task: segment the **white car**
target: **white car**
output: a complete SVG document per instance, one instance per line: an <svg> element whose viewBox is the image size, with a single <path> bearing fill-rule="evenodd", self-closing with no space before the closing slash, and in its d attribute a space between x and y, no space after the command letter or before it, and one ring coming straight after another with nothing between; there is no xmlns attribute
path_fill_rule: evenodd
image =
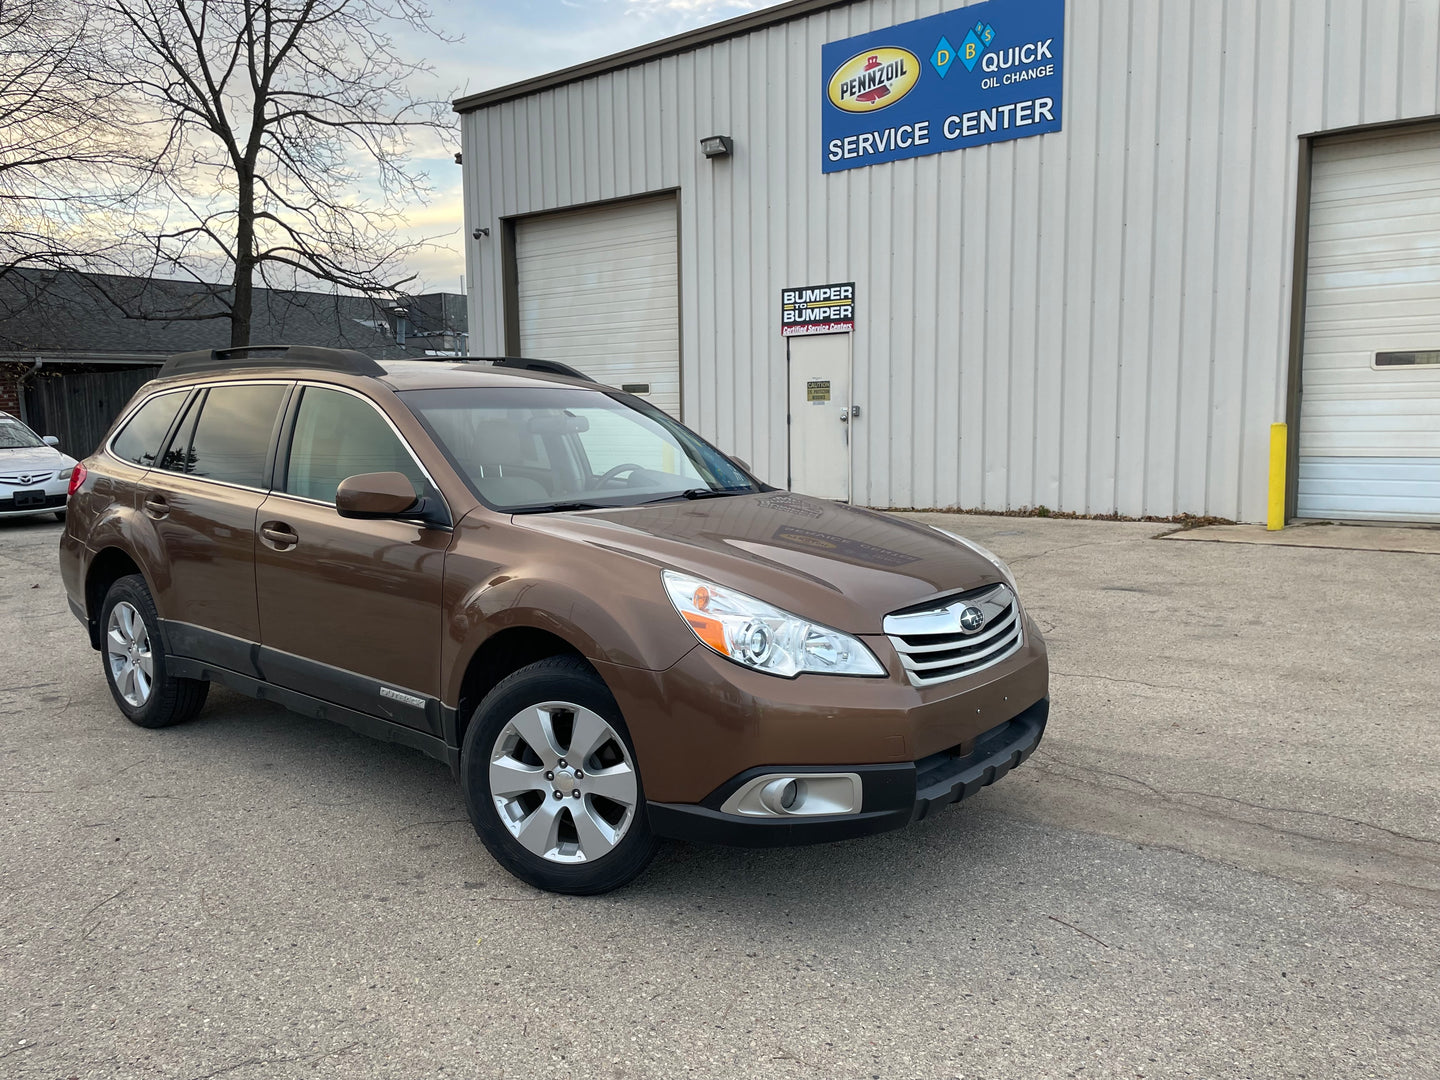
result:
<svg viewBox="0 0 1440 1080"><path fill-rule="evenodd" d="M57 519L64 520L69 483L77 461L56 449L58 441L53 435L42 438L14 416L0 411L0 517L14 517L52 513Z"/></svg>

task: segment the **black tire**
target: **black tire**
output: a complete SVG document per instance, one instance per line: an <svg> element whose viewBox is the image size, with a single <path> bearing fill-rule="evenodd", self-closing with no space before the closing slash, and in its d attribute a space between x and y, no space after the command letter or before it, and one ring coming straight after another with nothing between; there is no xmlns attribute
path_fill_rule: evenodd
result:
<svg viewBox="0 0 1440 1080"><path fill-rule="evenodd" d="M592 895L610 891L630 882L644 870L659 844L649 828L636 754L617 704L599 674L577 657L552 657L532 664L505 678L488 693L471 717L462 748L460 779L466 807L478 835L497 862L519 879L546 891L578 895ZM622 742L634 773L636 801L621 836L607 852L592 861L563 863L549 860L523 846L501 819L501 812L491 793L490 758L513 718L545 702L566 702L596 713ZM582 796L581 808L595 805L590 798ZM617 748L602 745L601 749L613 757ZM560 809L571 814L568 800L561 800ZM611 808L601 799L602 808Z"/></svg>
<svg viewBox="0 0 1440 1080"><path fill-rule="evenodd" d="M107 592L100 613L102 667L113 697L122 712L133 723L144 728L164 728L192 719L203 707L210 685L208 681L174 677L168 673L168 660L160 633L160 622L149 590L142 576L137 574L118 578ZM139 705L129 701L116 681L109 650L108 630L114 609L121 604L128 604L144 624L153 671L148 694Z"/></svg>
<svg viewBox="0 0 1440 1080"><path fill-rule="evenodd" d="M60 522L65 522L67 518L67 514L66 510L62 509L54 512L55 519Z"/></svg>

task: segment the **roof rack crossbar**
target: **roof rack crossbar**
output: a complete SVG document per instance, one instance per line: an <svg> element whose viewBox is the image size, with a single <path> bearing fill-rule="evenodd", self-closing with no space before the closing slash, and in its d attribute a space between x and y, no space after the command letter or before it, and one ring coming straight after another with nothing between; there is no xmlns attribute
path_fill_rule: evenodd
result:
<svg viewBox="0 0 1440 1080"><path fill-rule="evenodd" d="M261 345L197 351L174 355L163 364L157 377L162 378L178 375L258 367L308 367L359 375L377 376L385 373L384 368L373 359L358 351L312 346Z"/></svg>

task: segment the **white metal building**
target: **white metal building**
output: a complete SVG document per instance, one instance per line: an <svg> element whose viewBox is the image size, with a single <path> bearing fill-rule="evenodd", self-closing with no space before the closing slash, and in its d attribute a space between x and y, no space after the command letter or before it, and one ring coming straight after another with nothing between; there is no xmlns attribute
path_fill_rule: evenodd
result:
<svg viewBox="0 0 1440 1080"><path fill-rule="evenodd" d="M1271 422L1290 423L1286 505L1292 516L1440 521L1440 0L853 0L795 0L669 40L461 100L472 351L557 358L648 396L776 484L880 507L1048 508L1132 516L1204 513L1251 521L1265 519ZM848 312L838 292L787 297L830 332L783 337L782 291L854 283ZM1001 72L1050 61L1052 91L1002 85ZM921 129L912 104L981 100Z"/></svg>

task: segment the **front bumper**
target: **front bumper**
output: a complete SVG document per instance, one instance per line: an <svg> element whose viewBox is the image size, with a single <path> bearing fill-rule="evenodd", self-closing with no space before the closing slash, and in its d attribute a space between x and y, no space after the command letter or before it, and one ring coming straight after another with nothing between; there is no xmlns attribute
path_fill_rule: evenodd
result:
<svg viewBox="0 0 1440 1080"><path fill-rule="evenodd" d="M864 798L859 813L826 816L750 817L722 813L720 808L731 794L756 775L764 773L835 773L836 766L790 768L768 767L747 770L723 785L700 804L648 803L650 828L659 835L685 840L753 847L789 846L841 840L902 828L938 809L968 797L1001 778L1025 760L1039 744L1048 718L1048 697L978 736L964 754L959 747L907 763L846 766L844 770L861 776Z"/></svg>
<svg viewBox="0 0 1440 1080"><path fill-rule="evenodd" d="M887 637L862 637L890 673L882 679L808 674L788 680L742 667L698 644L670 668L658 672L593 660L614 695L631 736L649 802L700 805L733 779L759 767L816 766L831 772L850 771L853 764L910 766L940 752L970 752L975 740L1049 695L1048 662L1039 629L1027 618L1024 645L1018 652L991 668L954 681L925 686L911 686Z"/></svg>
<svg viewBox="0 0 1440 1080"><path fill-rule="evenodd" d="M0 487L0 517L18 517L37 514L48 514L65 509L67 501L67 486L61 485L58 491L41 486L29 490Z"/></svg>

